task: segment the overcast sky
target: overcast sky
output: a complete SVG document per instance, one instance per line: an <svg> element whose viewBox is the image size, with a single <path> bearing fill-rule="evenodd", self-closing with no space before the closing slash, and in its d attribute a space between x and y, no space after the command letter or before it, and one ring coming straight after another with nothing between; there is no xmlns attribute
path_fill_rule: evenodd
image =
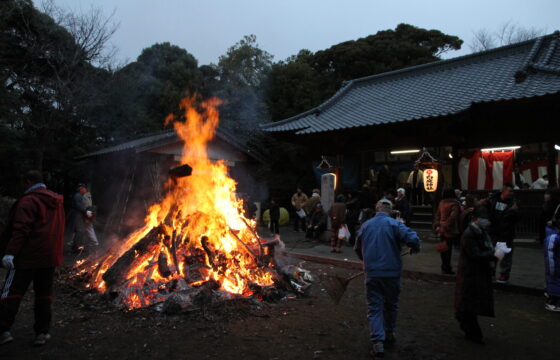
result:
<svg viewBox="0 0 560 360"><path fill-rule="evenodd" d="M111 41L119 50L119 61L134 61L143 49L159 42L169 42L184 48L198 59L200 65L215 62L232 45L248 34L255 34L260 47L274 55L274 60L282 60L304 48L316 51L344 41L360 38L385 29L393 29L402 22L429 29L437 29L448 34L458 36L466 42L462 50L450 54L445 57L462 55L470 52L468 45L473 36L473 31L483 28L494 31L503 23L510 21L524 27L536 27L549 33L560 29L560 0L337 0L168 0L54 0L57 4L73 10L87 10L91 6L102 7L108 15L115 9L115 20L121 25Z"/></svg>

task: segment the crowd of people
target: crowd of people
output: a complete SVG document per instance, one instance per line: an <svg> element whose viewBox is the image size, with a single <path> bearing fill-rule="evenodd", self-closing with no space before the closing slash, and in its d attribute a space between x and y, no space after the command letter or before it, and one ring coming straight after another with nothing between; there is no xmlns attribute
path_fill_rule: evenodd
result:
<svg viewBox="0 0 560 360"><path fill-rule="evenodd" d="M407 245L410 254L420 252L420 238L409 226L411 212L404 188L385 191L381 199L375 202L359 193L353 192L338 195L328 211L324 211L319 189L314 189L309 197L299 188L291 198L294 214L294 231L307 233L305 237L319 239L330 228L332 252L340 252L343 241L352 244L359 258L363 260L366 277L366 293L373 354L382 357L385 347L394 344L402 268L402 247ZM40 172L30 171L25 176L25 191L12 207L6 227L0 239L1 265L9 271L0 294L0 344L11 342L13 338L10 332L22 298L32 282L35 298L35 345L44 345L50 338L52 292L55 268L61 264L64 244L64 235L74 251L82 252L97 247L98 241L93 226L95 208L85 185L79 184L72 199L67 223L64 214L63 197L47 189ZM514 185L506 183L501 191L481 200L469 195L462 198L460 192L445 190L435 215L434 228L440 235L441 269L444 274L454 274L450 261L452 249L457 248L460 252L457 269L455 302L456 318L467 339L477 343L484 342L477 316L494 316L493 281L499 268L498 282L507 282L511 271L514 247L515 225L519 218L519 209L514 194ZM550 192L546 192L540 222L545 259L545 277L547 284L547 310L560 312L560 206ZM279 233L280 207L273 198L270 203L270 230L275 234Z"/></svg>
<svg viewBox="0 0 560 360"><path fill-rule="evenodd" d="M417 234L410 227L411 208L404 188L385 191L380 200L374 203L375 209L362 205L359 194L352 192L337 195L329 211L325 212L321 203L319 190L315 189L309 199L300 188L292 197L294 212L303 210L302 215L294 227L294 231L305 231L308 238L318 238L326 231L329 221L331 225L331 244L333 252L339 252L342 240L353 244L359 258L363 260L366 277L366 293L373 355L382 356L384 349L394 343L402 265L402 246L409 246L411 254L420 251L420 241ZM436 248L440 253L442 274L456 275L455 316L467 340L477 343L484 343L483 334L478 322L478 316L494 316L493 282L508 283L513 263L515 228L520 218L519 207L514 195L515 184L504 184L501 190L481 199L453 189L444 190L435 212L433 227L440 237ZM560 207L550 192L546 192L541 217L542 232L541 237L544 246L548 300L544 306L548 310L560 313ZM451 257L454 248L460 253L456 274L452 267ZM350 233L347 238L339 236L342 228L347 228Z"/></svg>

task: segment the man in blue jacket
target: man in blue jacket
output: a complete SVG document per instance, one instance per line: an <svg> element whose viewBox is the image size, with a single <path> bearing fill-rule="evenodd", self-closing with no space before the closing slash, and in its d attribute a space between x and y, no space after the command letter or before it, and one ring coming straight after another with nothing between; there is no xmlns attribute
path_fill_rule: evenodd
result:
<svg viewBox="0 0 560 360"><path fill-rule="evenodd" d="M384 345L389 346L395 342L394 334L398 311L402 264L401 253L402 245L407 245L412 253L420 252L420 241L416 233L399 221L391 217L392 209L392 203L387 200L380 200L376 205L376 215L362 225L355 247L356 252L363 261L364 270L366 274L366 292L368 308L368 318L373 346L372 355L376 357L384 357Z"/></svg>

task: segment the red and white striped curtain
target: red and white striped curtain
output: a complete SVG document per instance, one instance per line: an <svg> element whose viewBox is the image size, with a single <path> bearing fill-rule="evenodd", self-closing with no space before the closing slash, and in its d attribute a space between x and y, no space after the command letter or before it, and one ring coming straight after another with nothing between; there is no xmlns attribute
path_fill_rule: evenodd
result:
<svg viewBox="0 0 560 360"><path fill-rule="evenodd" d="M511 183L513 179L513 171L514 155L513 151L496 152L480 151L475 151L463 155L460 160L458 165L459 177L461 184L461 189L476 190L485 190L500 189L504 183Z"/></svg>
<svg viewBox="0 0 560 360"><path fill-rule="evenodd" d="M530 185L536 180L544 175L548 173L548 160L533 160L531 161L527 161L520 164L519 169L524 178L526 182ZM557 171L558 174L558 168Z"/></svg>

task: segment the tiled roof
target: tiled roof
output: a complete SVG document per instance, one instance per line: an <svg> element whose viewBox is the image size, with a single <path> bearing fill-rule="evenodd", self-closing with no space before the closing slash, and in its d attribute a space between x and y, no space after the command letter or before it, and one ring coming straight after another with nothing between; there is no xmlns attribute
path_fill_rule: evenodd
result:
<svg viewBox="0 0 560 360"><path fill-rule="evenodd" d="M281 121L260 125L263 130L269 132L292 132L296 134L306 134L369 126L456 114L470 108L472 104L535 97L560 92L560 32L527 41L461 57L426 64L352 80L348 82L332 97L317 107L293 117Z"/></svg>
<svg viewBox="0 0 560 360"><path fill-rule="evenodd" d="M81 156L75 159L80 160L92 157L128 150L134 150L137 152L141 152L160 146L181 141L181 140L173 129L163 131L151 134L129 141L95 151ZM238 150L245 153L259 161L264 162L264 160L261 155L252 151L235 139L235 136L225 129L219 128L216 131L216 137L228 143Z"/></svg>

